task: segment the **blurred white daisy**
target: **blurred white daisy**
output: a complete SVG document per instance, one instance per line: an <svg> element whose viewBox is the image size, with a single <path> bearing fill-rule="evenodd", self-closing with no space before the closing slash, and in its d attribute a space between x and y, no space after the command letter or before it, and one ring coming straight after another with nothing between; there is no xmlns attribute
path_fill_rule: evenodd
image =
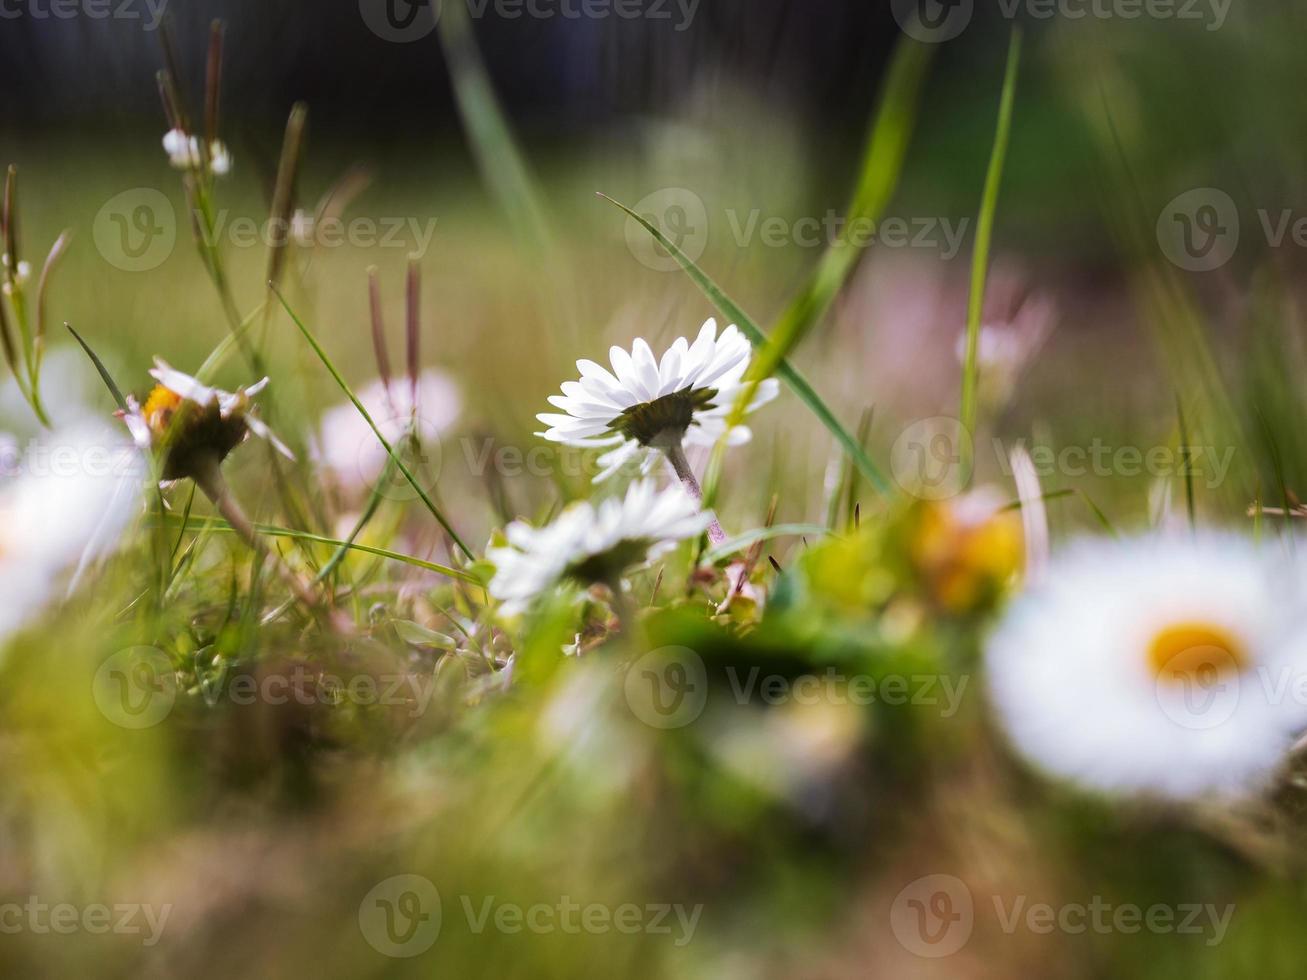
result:
<svg viewBox="0 0 1307 980"><path fill-rule="evenodd" d="M1241 537L1209 533L1196 536L1153 535L1127 540L1088 540L1052 562L1041 585L1017 600L987 645L988 683L999 717L1016 747L1042 769L1095 790L1178 799L1233 795L1265 786L1307 718L1301 683L1307 676L1307 607L1292 563L1274 559Z"/></svg>
<svg viewBox="0 0 1307 980"><path fill-rule="evenodd" d="M202 464L219 463L251 433L267 440L282 454L293 460L294 454L250 410L252 398L269 384L267 377L252 385L230 392L205 385L193 377L172 368L159 357L150 373L158 382L142 407L132 395L127 398L128 410L121 415L137 445L144 450L163 452L162 478L169 481L195 476Z"/></svg>
<svg viewBox="0 0 1307 980"><path fill-rule="evenodd" d="M179 170L188 170L199 169L202 163L201 151L202 146L198 137L190 135L179 129L174 128L166 133L162 139L162 145L169 158L170 165ZM231 171L231 156L224 142L220 140L212 140L208 147L210 169L216 175L223 176Z"/></svg>
<svg viewBox="0 0 1307 980"><path fill-rule="evenodd" d="M407 380L388 383L378 379L356 390L357 397L392 446L399 445L416 421L419 444L432 445L458 420L462 406L461 396L454 382L443 371L428 369L419 374L416 393ZM318 465L328 472L337 486L349 495L365 492L376 484L389 455L352 402L345 402L328 410L323 417L310 451Z"/></svg>
<svg viewBox="0 0 1307 980"><path fill-rule="evenodd" d="M19 287L24 286L31 278L32 269L30 263L25 260L20 260L14 270L14 279ZM6 279L1 288L5 296L13 296L13 284ZM0 264L7 268L8 264L7 255L0 257Z"/></svg>
<svg viewBox="0 0 1307 980"><path fill-rule="evenodd" d="M15 443L7 446L0 482L0 587L6 598L0 605L0 637L20 627L55 598L68 572L73 572L69 589L75 587L84 571L117 547L126 528L141 513L146 466L141 453L120 432L102 423L85 423L48 433L19 450Z"/></svg>
<svg viewBox="0 0 1307 980"><path fill-rule="evenodd" d="M630 485L624 498L610 498L596 507L586 500L569 506L551 523L538 529L518 520L506 529L507 546L487 549L487 557L497 570L490 584L490 593L503 602L505 614L512 615L523 610L537 597L565 579L584 585L603 583L614 587L625 570L658 557L682 540L702 534L712 517L678 485L659 492L651 481L641 480Z"/></svg>
<svg viewBox="0 0 1307 980"><path fill-rule="evenodd" d="M661 450L692 494L698 490L684 458L684 445L713 446L726 432L728 417L744 387L743 380L753 348L734 324L717 334L717 321L709 318L692 344L684 337L678 338L658 361L644 339L636 339L630 352L614 345L610 351L611 371L590 360L577 361L581 380L562 384L562 394L548 400L564 414L546 413L536 416L550 428L538 435L551 441L581 447L613 447L598 460L602 468L594 482L603 481L624 467L638 461L644 474L649 471ZM777 396L778 381L768 378L759 385L747 410L751 412ZM732 446L749 441L749 428L737 425L726 437Z"/></svg>

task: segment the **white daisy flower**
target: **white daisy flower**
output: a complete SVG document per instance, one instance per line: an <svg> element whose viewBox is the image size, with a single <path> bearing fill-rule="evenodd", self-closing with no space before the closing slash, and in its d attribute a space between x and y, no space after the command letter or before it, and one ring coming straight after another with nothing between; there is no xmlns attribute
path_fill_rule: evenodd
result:
<svg viewBox="0 0 1307 980"><path fill-rule="evenodd" d="M172 368L159 357L150 373L158 382L142 406L131 396L127 397L128 410L121 415L137 445L144 450L162 449L166 452L162 473L163 479L169 481L195 475L200 460L220 462L251 433L267 440L281 453L291 459L295 456L270 430L264 423L249 411L252 397L267 386L269 379L265 378L253 385L230 392L204 385L195 378ZM183 413L175 426L172 421L179 411Z"/></svg>
<svg viewBox="0 0 1307 980"><path fill-rule="evenodd" d="M359 400L392 446L397 446L408 433L416 418L417 434L421 444L432 445L455 424L461 412L462 400L457 387L445 372L430 368L419 374L416 395L407 380L395 380L388 385L380 378L356 390ZM389 458L387 452L352 402L345 402L327 410L310 448L316 463L328 472L336 485L349 495L364 492L374 486Z"/></svg>
<svg viewBox="0 0 1307 980"><path fill-rule="evenodd" d="M506 528L507 546L487 550L487 557L497 569L489 588L492 595L504 602L504 613L512 615L525 609L532 600L565 579L585 585L602 583L613 586L625 570L658 557L682 540L702 534L712 519L689 494L677 485L658 492L651 481L643 480L631 484L624 498L610 498L596 507L587 501L571 505L551 523L538 529L518 520Z"/></svg>
<svg viewBox="0 0 1307 980"><path fill-rule="evenodd" d="M12 442L3 454L4 465L0 477L0 588L6 599L0 606L0 636L4 636L28 622L57 595L68 572L73 572L69 589L74 588L85 569L117 548L125 529L142 511L145 459L129 440L104 424L83 422L31 441L23 453Z"/></svg>
<svg viewBox="0 0 1307 980"><path fill-rule="evenodd" d="M732 324L718 336L716 319L707 320L693 344L683 337L677 339L658 361L644 339L636 339L630 352L614 345L610 351L611 371L592 361L578 360L579 381L562 384L562 394L548 400L564 414L546 413L536 416L550 428L538 435L551 441L581 447L613 447L598 460L603 469L594 480L600 483L628 464L640 461L642 473L648 473L657 457L653 450L664 452L692 494L698 489L685 479L690 470L684 460L683 445L713 446L726 432L727 420L741 392L752 349L746 337ZM759 385L748 410L752 412L777 396L778 381L768 378ZM737 426L727 435L730 445L742 444L751 438L747 427Z"/></svg>
<svg viewBox="0 0 1307 980"><path fill-rule="evenodd" d="M986 647L992 701L1014 745L1040 768L1095 790L1178 799L1233 795L1265 786L1307 718L1301 683L1307 679L1307 606L1292 563L1273 559L1242 537L1212 533L1196 536L1151 535L1130 540L1088 541L1053 560L1042 583L1015 603Z"/></svg>

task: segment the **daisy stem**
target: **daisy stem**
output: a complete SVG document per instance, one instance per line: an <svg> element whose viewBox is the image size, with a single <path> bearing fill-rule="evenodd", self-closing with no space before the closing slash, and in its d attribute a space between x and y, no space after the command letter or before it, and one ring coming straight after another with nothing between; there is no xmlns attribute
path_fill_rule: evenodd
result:
<svg viewBox="0 0 1307 980"><path fill-rule="evenodd" d="M623 637L634 640L638 627L637 608L632 598L624 588L620 573L614 575L603 583L611 593L613 609L617 616Z"/></svg>
<svg viewBox="0 0 1307 980"><path fill-rule="evenodd" d="M319 610L323 605L320 596L266 544L232 493L222 473L220 463L216 455L207 455L195 465L194 482L213 504L219 513L245 542L258 553L272 558L282 576L296 597L310 609Z"/></svg>
<svg viewBox="0 0 1307 980"><path fill-rule="evenodd" d="M686 458L682 444L678 441L674 441L669 444L661 447L683 485L693 499L702 504L703 496L701 488ZM708 528L709 540L714 547L722 544L728 539L715 515Z"/></svg>

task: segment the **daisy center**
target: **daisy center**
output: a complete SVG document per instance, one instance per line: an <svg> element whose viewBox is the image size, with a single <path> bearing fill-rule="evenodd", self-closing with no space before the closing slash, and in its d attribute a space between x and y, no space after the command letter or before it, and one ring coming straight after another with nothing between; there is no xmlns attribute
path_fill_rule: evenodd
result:
<svg viewBox="0 0 1307 980"><path fill-rule="evenodd" d="M694 413L710 408L717 393L717 388L689 388L629 407L610 423L610 428L644 446L651 446L661 434L669 432L681 436L691 424L695 424Z"/></svg>
<svg viewBox="0 0 1307 980"><path fill-rule="evenodd" d="M565 575L584 584L599 582L607 582L615 575L627 568L644 560L653 541L638 539L627 539L600 553L588 556L570 565L566 570Z"/></svg>
<svg viewBox="0 0 1307 980"><path fill-rule="evenodd" d="M166 432L172 417L182 400L180 395L160 384L155 386L151 391L142 410L142 414L151 430L158 436Z"/></svg>
<svg viewBox="0 0 1307 980"><path fill-rule="evenodd" d="M1243 645L1224 629L1208 624L1195 622L1171 625L1158 632L1152 640L1148 651L1149 665L1157 678L1172 681L1192 680L1206 683L1218 677L1240 672L1249 666L1250 660Z"/></svg>

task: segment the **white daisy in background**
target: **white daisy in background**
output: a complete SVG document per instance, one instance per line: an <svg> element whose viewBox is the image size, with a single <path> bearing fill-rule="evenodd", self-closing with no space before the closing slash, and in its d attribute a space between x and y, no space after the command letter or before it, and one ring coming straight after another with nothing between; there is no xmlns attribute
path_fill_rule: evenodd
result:
<svg viewBox="0 0 1307 980"><path fill-rule="evenodd" d="M732 324L718 336L716 319L707 320L693 344L683 337L677 339L658 361L644 339L636 339L630 352L614 345L610 351L611 371L590 360L577 361L581 380L562 384L562 394L548 400L564 414L546 413L536 416L550 428L537 434L550 441L581 447L612 447L598 461L603 468L594 481L603 481L624 467L639 461L642 473L648 473L660 452L666 456L691 495L698 496L698 485L684 456L684 445L711 446L724 436L732 446L749 441L749 428L739 425L727 434L727 420L745 386L743 379L753 351L747 338ZM752 412L778 395L778 381L768 378L760 383L747 410Z"/></svg>
<svg viewBox="0 0 1307 980"><path fill-rule="evenodd" d="M1016 601L987 645L988 683L997 712L1014 745L1040 768L1091 789L1178 799L1232 795L1266 786L1307 717L1301 682L1307 678L1307 608L1294 565L1240 537L1210 533L1195 536L1150 535L1129 540L1088 540L1052 561L1042 584Z"/></svg>
<svg viewBox="0 0 1307 980"><path fill-rule="evenodd" d="M269 379L265 378L253 385L230 392L204 385L195 378L172 368L157 357L150 374L158 382L142 407L131 395L127 397L128 410L121 414L136 444L146 451L158 450L164 453L162 478L167 481L195 476L202 464L219 463L251 433L267 440L287 458L294 459L293 453L250 410L252 397L267 386Z"/></svg>
<svg viewBox="0 0 1307 980"><path fill-rule="evenodd" d="M616 590L621 574L631 567L650 561L675 546L677 542L702 534L713 517L679 485L658 492L651 481L643 480L631 484L624 498L610 498L596 507L586 500L569 506L551 523L538 529L518 520L506 528L507 546L487 549L487 557L497 570L489 586L492 595L504 602L504 612L511 616L525 609L538 596L565 580L586 586L602 582Z"/></svg>
<svg viewBox="0 0 1307 980"><path fill-rule="evenodd" d="M70 571L72 589L86 569L116 549L125 530L141 511L146 464L140 452L118 431L99 422L83 423L46 434L20 450L15 442L6 444L0 476L0 587L6 599L0 605L0 636L7 635L37 615L59 592Z"/></svg>
<svg viewBox="0 0 1307 980"><path fill-rule="evenodd" d="M461 412L462 401L458 388L444 372L428 368L419 375L415 394L408 380L395 380L388 385L380 378L356 390L357 397L392 446L398 445L409 432L416 414L418 440L423 445L433 444L455 424ZM388 459L388 454L355 406L348 401L326 411L311 446L311 452L317 464L328 472L337 486L350 496L366 492L374 486Z"/></svg>
<svg viewBox="0 0 1307 980"><path fill-rule="evenodd" d="M168 131L162 139L162 145L169 158L169 162L175 169L184 170L199 169L203 161L201 156L202 144L197 136L189 135L180 129L175 128ZM230 172L231 166L230 154L224 142L220 140L214 140L209 143L208 150L210 168L215 175L222 176Z"/></svg>

